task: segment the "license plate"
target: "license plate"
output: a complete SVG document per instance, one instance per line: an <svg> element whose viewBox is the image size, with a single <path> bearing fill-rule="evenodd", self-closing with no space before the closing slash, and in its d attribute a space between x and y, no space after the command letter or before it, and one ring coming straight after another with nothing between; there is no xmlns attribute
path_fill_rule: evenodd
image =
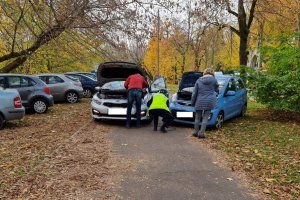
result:
<svg viewBox="0 0 300 200"><path fill-rule="evenodd" d="M108 111L108 115L126 115L127 113L127 109L125 108L109 108Z"/></svg>
<svg viewBox="0 0 300 200"><path fill-rule="evenodd" d="M177 112L176 115L178 118L193 118L193 112Z"/></svg>

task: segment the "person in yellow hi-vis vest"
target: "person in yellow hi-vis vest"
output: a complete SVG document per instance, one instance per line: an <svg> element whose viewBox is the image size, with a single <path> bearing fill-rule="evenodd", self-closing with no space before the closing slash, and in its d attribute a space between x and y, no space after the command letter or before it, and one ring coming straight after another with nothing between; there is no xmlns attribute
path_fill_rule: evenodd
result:
<svg viewBox="0 0 300 200"><path fill-rule="evenodd" d="M165 133L167 132L166 127L167 127L171 124L174 119L174 118L170 112L169 109L169 101L166 95L167 93L168 92L164 89L160 89L159 93L154 94L150 100L148 101L147 105L149 108L149 115L153 118L154 122L154 131L157 131L158 122L159 116L162 117L163 124L159 130Z"/></svg>

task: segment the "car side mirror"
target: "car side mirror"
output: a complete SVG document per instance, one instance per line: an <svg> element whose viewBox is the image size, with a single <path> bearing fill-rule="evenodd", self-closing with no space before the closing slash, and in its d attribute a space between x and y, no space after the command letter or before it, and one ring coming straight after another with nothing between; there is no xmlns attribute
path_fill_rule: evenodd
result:
<svg viewBox="0 0 300 200"><path fill-rule="evenodd" d="M228 92L227 90L226 96L235 96L236 92L231 90L229 90Z"/></svg>
<svg viewBox="0 0 300 200"><path fill-rule="evenodd" d="M100 92L101 88L102 87L98 86L94 88L96 89L95 90L98 92Z"/></svg>

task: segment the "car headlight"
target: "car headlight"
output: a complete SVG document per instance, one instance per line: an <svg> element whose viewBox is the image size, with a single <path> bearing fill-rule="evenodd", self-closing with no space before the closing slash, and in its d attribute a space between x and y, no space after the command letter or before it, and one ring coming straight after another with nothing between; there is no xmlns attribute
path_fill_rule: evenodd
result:
<svg viewBox="0 0 300 200"><path fill-rule="evenodd" d="M177 101L178 96L176 92L175 94L173 94L171 98L171 102L173 102Z"/></svg>
<svg viewBox="0 0 300 200"><path fill-rule="evenodd" d="M97 99L94 98L91 100L95 103L99 105L101 105L102 101L101 101Z"/></svg>

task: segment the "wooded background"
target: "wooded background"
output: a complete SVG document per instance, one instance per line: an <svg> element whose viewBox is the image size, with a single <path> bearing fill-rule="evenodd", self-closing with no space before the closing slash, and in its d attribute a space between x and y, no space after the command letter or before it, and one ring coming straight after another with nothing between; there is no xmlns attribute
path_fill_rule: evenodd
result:
<svg viewBox="0 0 300 200"><path fill-rule="evenodd" d="M250 73L253 68L256 73L250 86L261 101L272 106L295 110L300 110L300 83L299 79L300 57L300 0L179 0L175 1L167 0L156 1L140 0L77 0L1 0L0 5L0 72L13 72L31 74L45 72L91 71L100 63L106 61L120 60L138 63L148 68L153 75L162 75L171 83L177 83L183 72L188 71L202 71L207 67L212 67L217 71L222 71L230 73L234 70L239 70L245 75ZM297 106L282 106L282 101L292 95L291 102ZM270 99L265 97L267 92L272 99L282 96L280 102L270 103ZM159 55L159 68L158 65L158 39L160 48ZM270 95L270 85L276 91ZM161 14L158 19L158 9Z"/></svg>

